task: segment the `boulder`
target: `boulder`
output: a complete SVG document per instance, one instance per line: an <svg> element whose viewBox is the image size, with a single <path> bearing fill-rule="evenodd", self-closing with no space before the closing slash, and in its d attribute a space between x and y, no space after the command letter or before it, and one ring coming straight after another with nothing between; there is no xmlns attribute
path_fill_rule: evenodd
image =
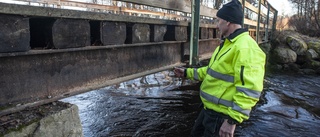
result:
<svg viewBox="0 0 320 137"><path fill-rule="evenodd" d="M316 70L320 68L320 62L319 61L311 60L311 61L304 64L303 67L304 68L308 68Z"/></svg>
<svg viewBox="0 0 320 137"><path fill-rule="evenodd" d="M297 58L297 54L292 50L290 48L282 47L284 46L279 46L274 49L272 54L270 58L272 58L271 62L272 61L275 61L277 63L284 64L288 63L292 63L296 62Z"/></svg>
<svg viewBox="0 0 320 137"><path fill-rule="evenodd" d="M296 55L305 55L308 48L307 44L300 38L296 36L288 36L286 39L286 41L290 48L298 54Z"/></svg>
<svg viewBox="0 0 320 137"><path fill-rule="evenodd" d="M313 59L309 56L311 55L308 55L308 53L305 55L299 55L298 54L297 59L295 63L300 64L301 65L302 64L306 64L304 63L309 62Z"/></svg>
<svg viewBox="0 0 320 137"><path fill-rule="evenodd" d="M307 45L309 49L312 49L319 54L320 54L320 41L311 41L307 42Z"/></svg>
<svg viewBox="0 0 320 137"><path fill-rule="evenodd" d="M315 70L316 74L319 74L320 76L320 68L319 68Z"/></svg>
<svg viewBox="0 0 320 137"><path fill-rule="evenodd" d="M313 49L309 49L308 48L307 53L308 58L313 59L318 59L319 57L319 53L318 53Z"/></svg>
<svg viewBox="0 0 320 137"><path fill-rule="evenodd" d="M297 33L294 31L287 30L283 31L274 33L274 39L271 40L272 44L270 54L268 58L268 63L275 65L280 65L283 67L269 67L269 69L279 69L287 71L288 70L297 72L303 74L316 74L314 73L320 74L320 42L319 38L311 37ZM264 44L259 46L265 51Z"/></svg>
<svg viewBox="0 0 320 137"><path fill-rule="evenodd" d="M299 72L300 68L300 66L294 63L288 63L290 64L285 64L283 65L283 69L286 71L295 72Z"/></svg>
<svg viewBox="0 0 320 137"><path fill-rule="evenodd" d="M300 69L299 74L302 74L311 75L316 73L316 71L312 69Z"/></svg>
<svg viewBox="0 0 320 137"><path fill-rule="evenodd" d="M269 43L263 43L259 44L259 45L262 50L263 50L266 55L267 59L266 59L268 63L269 61L270 54L271 48L271 44Z"/></svg>
<svg viewBox="0 0 320 137"><path fill-rule="evenodd" d="M77 106L75 105L69 104L72 105L67 108L62 110L58 110L58 111L52 114L38 120L34 120L33 122L28 125L26 125L23 127L19 128L19 130L13 130L2 136L7 137L26 137L30 136L35 137L46 137L44 136L51 137L83 137L82 128ZM44 108L41 112L46 113ZM50 106L49 108L46 109L50 109ZM52 111L54 110L49 110Z"/></svg>
<svg viewBox="0 0 320 137"><path fill-rule="evenodd" d="M271 49L271 44L269 43L262 43L258 45L260 46L260 47L268 57L269 54Z"/></svg>

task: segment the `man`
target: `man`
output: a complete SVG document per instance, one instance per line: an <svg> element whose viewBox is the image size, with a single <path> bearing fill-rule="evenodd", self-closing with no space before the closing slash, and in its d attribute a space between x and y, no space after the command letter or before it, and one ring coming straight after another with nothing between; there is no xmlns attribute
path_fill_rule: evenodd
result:
<svg viewBox="0 0 320 137"><path fill-rule="evenodd" d="M242 4L237 0L233 0L225 5L217 12L218 23L218 27L224 40L217 48L214 52L208 66L197 68L175 68L174 71L176 76L181 77L185 77L189 79L202 81L200 89L200 97L203 104L203 108L196 121L191 134L196 137L201 136L207 137L212 136L230 137L234 136L234 132L236 125L248 119L252 108L258 101L263 88L263 81L265 70L265 60L266 56L255 41L249 34L247 30L241 28L243 20Z"/></svg>

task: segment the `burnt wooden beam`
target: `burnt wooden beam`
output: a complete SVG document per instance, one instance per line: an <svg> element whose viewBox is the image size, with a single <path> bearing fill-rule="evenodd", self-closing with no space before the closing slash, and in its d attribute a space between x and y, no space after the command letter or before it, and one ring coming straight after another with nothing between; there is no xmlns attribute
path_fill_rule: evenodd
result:
<svg viewBox="0 0 320 137"><path fill-rule="evenodd" d="M125 43L128 44L141 43L145 43L150 42L150 26L147 24L127 24L127 35Z"/></svg>
<svg viewBox="0 0 320 137"><path fill-rule="evenodd" d="M151 32L150 41L153 42L160 42L164 41L164 36L167 31L167 26L165 25L151 25Z"/></svg>
<svg viewBox="0 0 320 137"><path fill-rule="evenodd" d="M84 20L64 19L57 19L54 23L52 27L52 43L53 48L61 49L68 48L75 48L89 46L90 44L90 26L88 21Z"/></svg>
<svg viewBox="0 0 320 137"><path fill-rule="evenodd" d="M29 22L29 18L26 18L22 16L18 16L2 15L0 13L0 53L3 52L11 52L26 51L30 50L30 37Z"/></svg>
<svg viewBox="0 0 320 137"><path fill-rule="evenodd" d="M188 34L187 27L179 26L167 26L167 32L164 37L164 40L167 41L187 41L188 37Z"/></svg>
<svg viewBox="0 0 320 137"><path fill-rule="evenodd" d="M204 27L200 28L200 34L199 32L200 38L201 39L208 39L209 35L208 28L202 28Z"/></svg>
<svg viewBox="0 0 320 137"><path fill-rule="evenodd" d="M123 44L125 43L127 31L126 30L126 25L125 23L115 22L102 22L101 25L101 30L100 28L101 36L101 41L103 45L116 45Z"/></svg>

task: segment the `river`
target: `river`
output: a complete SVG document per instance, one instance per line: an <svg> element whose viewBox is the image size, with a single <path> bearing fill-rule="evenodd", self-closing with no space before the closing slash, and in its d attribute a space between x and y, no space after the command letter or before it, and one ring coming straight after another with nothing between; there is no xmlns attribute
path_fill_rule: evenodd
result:
<svg viewBox="0 0 320 137"><path fill-rule="evenodd" d="M192 126L198 114L200 102L198 91L199 83L192 81L173 77L172 71L164 71L121 83L64 99L60 101L76 104L79 108L80 117L83 128L84 137L157 137L161 136L166 137L185 137L189 136ZM234 136L245 137L273 137L277 136L286 137L315 137L320 136L320 76L315 76L284 74L272 74L265 77L264 88L261 98L256 107L252 110L250 119L237 126Z"/></svg>

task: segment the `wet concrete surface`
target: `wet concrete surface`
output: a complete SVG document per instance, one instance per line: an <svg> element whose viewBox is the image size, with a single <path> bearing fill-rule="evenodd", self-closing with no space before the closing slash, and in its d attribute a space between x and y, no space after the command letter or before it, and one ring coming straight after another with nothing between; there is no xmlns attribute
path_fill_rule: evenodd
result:
<svg viewBox="0 0 320 137"><path fill-rule="evenodd" d="M154 74L97 90L64 99L62 101L75 104L79 107L79 111L85 137L157 137L161 136L170 137L185 137L189 136L193 124L198 114L200 102L198 92L199 83L188 80L172 77L173 73L169 71L165 71ZM252 112L249 120L237 126L235 136L254 137L258 136L265 137L283 136L320 137L320 76L309 76L281 74L273 74L265 76L265 86L262 97Z"/></svg>

